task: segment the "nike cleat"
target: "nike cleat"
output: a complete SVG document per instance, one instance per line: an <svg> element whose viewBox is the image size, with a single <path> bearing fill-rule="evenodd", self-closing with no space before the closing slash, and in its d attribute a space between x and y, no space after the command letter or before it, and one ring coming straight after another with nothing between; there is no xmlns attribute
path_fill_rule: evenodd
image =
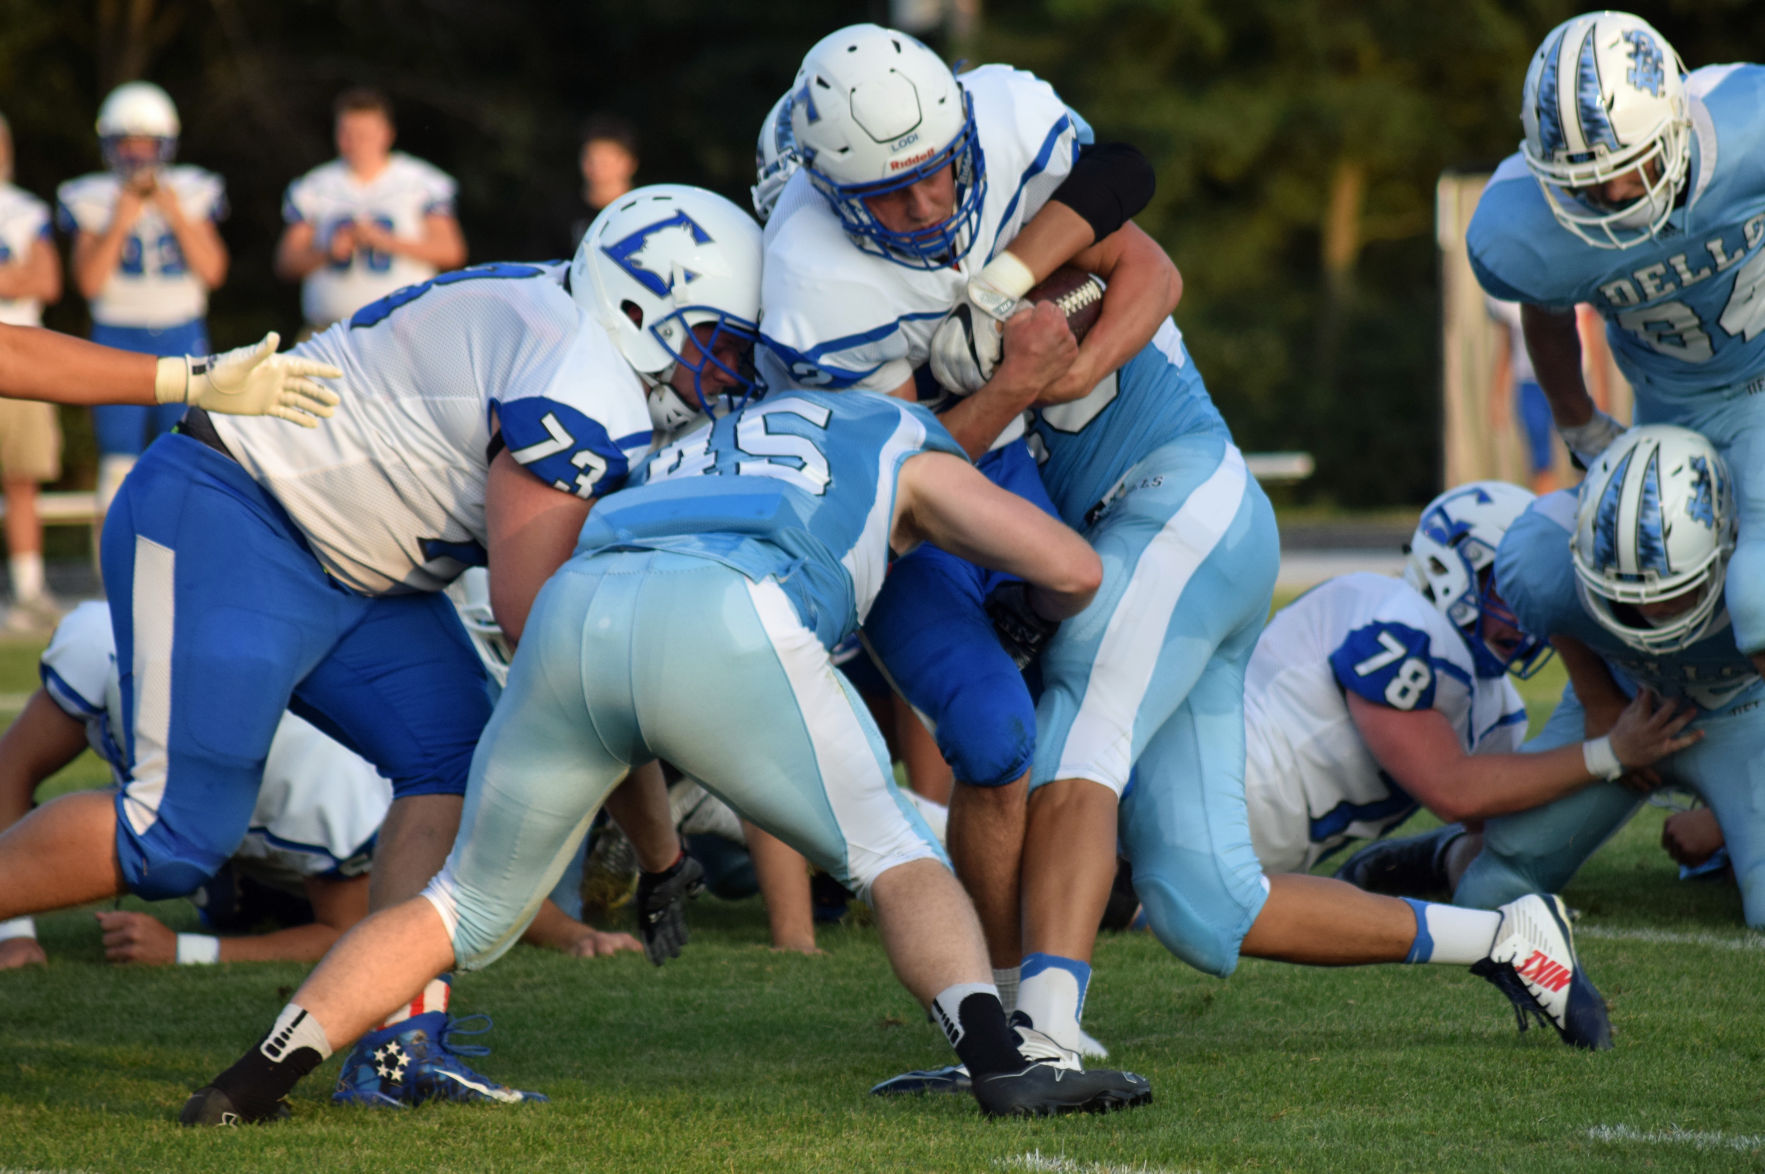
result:
<svg viewBox="0 0 1765 1174"><path fill-rule="evenodd" d="M959 1064L937 1068L909 1071L883 1081L870 1088L871 1094L880 1096L931 1093L965 1093L971 1091L973 1082L965 1065Z"/></svg>
<svg viewBox="0 0 1765 1174"><path fill-rule="evenodd" d="M986 1074L974 1080L972 1091L985 1116L1041 1116L1079 1112L1102 1113L1150 1103L1153 1097L1148 1080L1132 1072L1083 1068L1077 1053L1063 1047L1041 1032L1018 1024L1019 1052L1030 1063L1021 1071Z"/></svg>
<svg viewBox="0 0 1765 1174"><path fill-rule="evenodd" d="M211 1084L197 1090L188 1099L179 1116L180 1125L189 1126L233 1127L243 1124L254 1124L287 1119L291 1114L291 1108L285 1100L277 1100L272 1110L264 1115L250 1115L239 1110L229 1095Z"/></svg>
<svg viewBox="0 0 1765 1174"><path fill-rule="evenodd" d="M1471 972L1489 980L1512 1000L1520 1030L1527 1031L1529 1016L1554 1027L1565 1043L1594 1051L1612 1048L1610 1023L1603 998L1585 974L1575 953L1566 911L1559 897L1533 894L1500 907L1502 919L1487 957L1471 966Z"/></svg>
<svg viewBox="0 0 1765 1174"><path fill-rule="evenodd" d="M509 1104L550 1099L540 1094L514 1089L490 1080L467 1067L460 1056L489 1054L488 1046L455 1044L452 1037L483 1034L491 1025L488 1016L477 1015L455 1020L441 1010L420 1014L363 1036L345 1061L332 1102L373 1107L408 1107L431 1101L486 1102ZM483 1020L483 1026L466 1032L455 1026L468 1020Z"/></svg>
<svg viewBox="0 0 1765 1174"><path fill-rule="evenodd" d="M1446 851L1466 831L1462 825L1450 824L1429 832L1402 838L1375 840L1350 855L1336 872L1335 877L1370 892L1396 896L1417 896L1448 892L1450 888L1445 866Z"/></svg>

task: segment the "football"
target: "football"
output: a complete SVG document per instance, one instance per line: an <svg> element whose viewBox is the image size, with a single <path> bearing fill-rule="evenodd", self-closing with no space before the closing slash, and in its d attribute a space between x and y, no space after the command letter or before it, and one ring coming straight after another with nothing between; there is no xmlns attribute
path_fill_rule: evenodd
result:
<svg viewBox="0 0 1765 1174"><path fill-rule="evenodd" d="M1102 279L1080 268L1068 265L1060 268L1029 291L1025 299L1036 302L1055 302L1066 315L1069 327L1077 340L1081 342L1100 315L1105 284Z"/></svg>

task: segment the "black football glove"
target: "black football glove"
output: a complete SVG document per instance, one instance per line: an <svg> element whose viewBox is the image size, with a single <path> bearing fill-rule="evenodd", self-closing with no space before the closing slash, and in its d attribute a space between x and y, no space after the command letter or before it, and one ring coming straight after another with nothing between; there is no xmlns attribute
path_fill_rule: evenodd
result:
<svg viewBox="0 0 1765 1174"><path fill-rule="evenodd" d="M637 886L635 906L647 958L656 966L679 955L689 936L684 913L686 901L697 897L704 887L704 870L694 858L683 853L680 859L668 869L660 873L641 872Z"/></svg>
<svg viewBox="0 0 1765 1174"><path fill-rule="evenodd" d="M1020 580L1011 580L1001 584L990 593L985 602L985 609L1001 644L1020 670L1034 660L1059 628L1059 621L1048 620L1036 613L1030 601L1028 584Z"/></svg>

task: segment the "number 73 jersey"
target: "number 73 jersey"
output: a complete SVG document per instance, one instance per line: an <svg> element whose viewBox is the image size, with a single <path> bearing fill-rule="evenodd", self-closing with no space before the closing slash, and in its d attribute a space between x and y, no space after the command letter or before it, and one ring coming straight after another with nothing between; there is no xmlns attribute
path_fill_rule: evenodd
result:
<svg viewBox="0 0 1765 1174"><path fill-rule="evenodd" d="M1502 162L1480 200L1466 235L1472 266L1485 290L1499 299L1563 308L1586 301L1602 312L1614 357L1641 397L1675 405L1702 394L1744 389L1765 377L1765 118L1765 66L1725 65L1699 69L1687 76L1685 90L1693 128L1690 165L1683 198L1655 238L1621 251L1591 247L1556 221L1538 184L1517 154Z"/></svg>
<svg viewBox="0 0 1765 1174"><path fill-rule="evenodd" d="M1466 753L1515 752L1526 730L1526 709L1509 677L1481 678L1475 675L1471 653L1459 631L1416 590L1400 579L1360 572L1329 580L1299 598L1269 621L1254 650L1246 675L1247 790L1253 839L1266 870L1282 871L1306 868L1347 837L1376 837L1414 811L1418 804L1381 770L1360 736L1348 710L1347 693L1402 712L1435 709L1448 719Z"/></svg>

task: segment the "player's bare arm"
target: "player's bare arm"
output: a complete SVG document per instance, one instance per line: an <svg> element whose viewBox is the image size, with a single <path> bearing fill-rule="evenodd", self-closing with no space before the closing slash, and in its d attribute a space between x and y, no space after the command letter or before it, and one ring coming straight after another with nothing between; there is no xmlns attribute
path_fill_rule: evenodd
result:
<svg viewBox="0 0 1765 1174"><path fill-rule="evenodd" d="M316 230L312 224L304 221L288 224L278 241L274 262L275 273L284 281L300 281L332 260L327 249L318 247ZM349 255L346 251L342 259L346 260Z"/></svg>
<svg viewBox="0 0 1765 1174"><path fill-rule="evenodd" d="M1354 725L1380 767L1408 793L1446 823L1479 820L1543 805L1605 777L1592 772L1581 744L1535 753L1467 755L1447 716L1434 709L1401 710L1379 704L1350 691L1345 696ZM1696 710L1663 704L1642 693L1624 709L1610 733L1612 752L1625 768L1645 767L1701 739L1701 733L1685 731Z"/></svg>
<svg viewBox="0 0 1765 1174"><path fill-rule="evenodd" d="M1068 263L1099 275L1107 283L1100 316L1084 338L1072 368L1038 397L1040 405L1067 402L1088 394L1108 373L1117 369L1145 346L1181 300L1183 284L1180 272L1161 246L1131 221L1103 239L1074 255Z"/></svg>
<svg viewBox="0 0 1765 1174"><path fill-rule="evenodd" d="M0 298L34 300L50 305L59 299L62 291L62 278L59 258L50 241L39 239L34 241L24 257L0 267Z"/></svg>
<svg viewBox="0 0 1765 1174"><path fill-rule="evenodd" d="M118 197L111 221L102 234L81 230L76 234L71 255L71 264L76 288L89 301L98 296L114 274L120 262L124 245L144 208L143 198L130 188L124 187Z"/></svg>
<svg viewBox="0 0 1765 1174"><path fill-rule="evenodd" d="M229 266L229 254L214 223L207 219L192 219L185 214L175 193L169 185L160 183L149 198L166 221L177 241L189 269L207 289L214 290L224 282Z"/></svg>
<svg viewBox="0 0 1765 1174"><path fill-rule="evenodd" d="M521 467L505 449L492 460L486 490L486 513L492 610L510 643L517 644L538 589L569 556L592 502L554 489Z"/></svg>

